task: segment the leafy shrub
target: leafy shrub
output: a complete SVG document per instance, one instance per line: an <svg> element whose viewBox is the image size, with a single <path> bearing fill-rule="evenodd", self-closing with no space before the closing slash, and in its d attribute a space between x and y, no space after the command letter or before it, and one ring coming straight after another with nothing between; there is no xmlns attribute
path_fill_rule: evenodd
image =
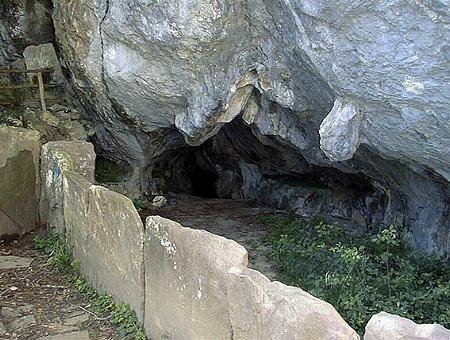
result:
<svg viewBox="0 0 450 340"><path fill-rule="evenodd" d="M0 125L11 125L11 121L15 119L20 119L20 114L16 112L10 111L6 111L0 108Z"/></svg>
<svg viewBox="0 0 450 340"><path fill-rule="evenodd" d="M139 197L132 199L132 201L137 211L139 212L141 211L148 206L149 202L147 198L144 196L139 196Z"/></svg>
<svg viewBox="0 0 450 340"><path fill-rule="evenodd" d="M263 219L271 228L269 242L272 247L271 256L278 264L282 281L291 285L298 286L316 296L332 304L350 325L361 333L371 316L381 311L397 314L411 319L419 323L439 323L448 328L450 324L450 268L444 260L434 255L414 253L410 248L406 239L400 235L394 225L372 238L364 238L353 236L336 224L328 224L319 220L309 222L297 217L270 216Z"/></svg>

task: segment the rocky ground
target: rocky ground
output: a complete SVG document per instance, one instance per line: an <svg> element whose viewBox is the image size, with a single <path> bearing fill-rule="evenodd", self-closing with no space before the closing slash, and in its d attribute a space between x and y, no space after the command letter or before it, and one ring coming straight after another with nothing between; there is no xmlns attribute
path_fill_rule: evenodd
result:
<svg viewBox="0 0 450 340"><path fill-rule="evenodd" d="M263 215L278 213L272 208L261 207L250 200L234 199L202 199L198 197L187 195L175 195L168 198L168 204L160 208L152 206L148 207L141 212L141 216L144 218L151 215L158 215L178 222L185 227L189 227L195 229L202 229L218 235L223 236L236 241L247 249L249 256L249 267L258 270L272 280L277 279L277 273L274 262L268 257L270 249L265 240L269 230L259 221L259 217Z"/></svg>
<svg viewBox="0 0 450 340"><path fill-rule="evenodd" d="M35 233L31 233L19 240L4 244L0 244L0 340L24 339L61 340L116 339L114 327L105 318L100 318L88 311L89 303L86 298L75 291L68 283L63 275L53 269L50 265L47 257L41 254L35 249L34 242Z"/></svg>

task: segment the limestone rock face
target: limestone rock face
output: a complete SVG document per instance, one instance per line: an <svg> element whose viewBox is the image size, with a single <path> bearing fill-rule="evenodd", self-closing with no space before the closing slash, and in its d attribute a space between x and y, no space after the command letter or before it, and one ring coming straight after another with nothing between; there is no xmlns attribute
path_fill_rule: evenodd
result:
<svg viewBox="0 0 450 340"><path fill-rule="evenodd" d="M360 141L359 136L359 131L361 122L361 118L359 110L353 103L346 103L342 98L337 98L332 109L322 122L319 130L320 136L320 147L331 161L342 161L351 159L359 146Z"/></svg>
<svg viewBox="0 0 450 340"><path fill-rule="evenodd" d="M424 340L442 340L450 338L450 330L445 329L444 327L438 324L417 324L410 320L399 316L382 312L375 315L371 318L366 326L366 332L365 330L364 340L401 340L405 339Z"/></svg>
<svg viewBox="0 0 450 340"><path fill-rule="evenodd" d="M10 62L22 56L24 49L29 45L52 42L54 39L54 31L51 14L52 10L52 0L35 0L31 1L25 0L6 0L0 2L0 11L1 15L0 22L0 65Z"/></svg>
<svg viewBox="0 0 450 340"><path fill-rule="evenodd" d="M361 132L370 146L387 156L428 166L449 180L448 165L445 160L449 158L449 128L446 122L450 97L448 66L449 36L446 24L450 10L447 3L439 1L427 4L418 1L337 3L333 1L304 1L300 3L289 1L213 1L209 0L161 2L138 0L100 2L93 9L90 1L56 0L55 5L56 33L80 90L93 90L104 95L89 101L111 120L131 119L148 131L174 124L192 140L200 139L218 123L227 111L243 107L241 100L233 100L242 88L250 84L270 100L298 113L312 109L319 121L326 116L335 96L347 97L359 104L362 116Z"/></svg>
<svg viewBox="0 0 450 340"><path fill-rule="evenodd" d="M371 178L375 186L382 189L389 201L385 222L393 222L395 216L390 207L402 209L400 221L411 226L415 246L448 253L450 247L448 201L449 191L450 127L449 123L450 81L449 67L450 37L448 26L450 7L446 1L346 1L238 0L153 1L147 0L74 1L54 0L54 20L57 39L76 88L84 104L95 112L97 140L106 152L133 163L133 169L144 169L153 157L164 148L175 148L181 141L171 133L161 137L162 131L181 131L188 144L199 145L238 115L263 137L274 137L306 159L311 164L338 168L345 172L362 172Z"/></svg>

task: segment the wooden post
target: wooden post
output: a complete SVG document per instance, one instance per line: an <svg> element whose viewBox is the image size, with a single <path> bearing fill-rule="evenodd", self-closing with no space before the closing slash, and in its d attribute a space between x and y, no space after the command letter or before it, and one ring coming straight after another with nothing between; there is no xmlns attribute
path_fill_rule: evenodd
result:
<svg viewBox="0 0 450 340"><path fill-rule="evenodd" d="M37 72L38 83L39 87L39 91L40 99L42 107L43 112L47 111L44 94L44 85L43 81L42 72Z"/></svg>

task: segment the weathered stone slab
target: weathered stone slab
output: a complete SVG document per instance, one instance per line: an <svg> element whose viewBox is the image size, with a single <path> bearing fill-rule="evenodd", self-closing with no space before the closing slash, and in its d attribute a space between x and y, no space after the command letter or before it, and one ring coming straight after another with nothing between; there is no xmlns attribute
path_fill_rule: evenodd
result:
<svg viewBox="0 0 450 340"><path fill-rule="evenodd" d="M30 266L33 259L31 258L12 256L0 256L0 269L4 270L9 269L14 269L28 267Z"/></svg>
<svg viewBox="0 0 450 340"><path fill-rule="evenodd" d="M64 79L61 67L56 54L54 47L52 43L47 43L35 46L33 45L26 47L23 53L27 69L53 68L54 72L52 76L54 80L60 82Z"/></svg>
<svg viewBox="0 0 450 340"><path fill-rule="evenodd" d="M42 181L40 205L40 212L41 222L47 224L50 229L64 235L64 226L62 206L63 199L62 194L62 176L65 171L72 171L80 174L86 177L89 181L94 181L95 161L95 154L93 145L91 143L76 141L60 141L56 142L49 142L42 147L41 166L41 177Z"/></svg>
<svg viewBox="0 0 450 340"><path fill-rule="evenodd" d="M131 200L122 195L102 187L93 185L84 177L75 173L66 172L63 179L64 215L64 220L66 224L66 236L68 244L72 247L74 256L80 263L80 270L97 292L111 294L119 302L127 303L136 313L139 319L143 321L144 309L144 277L143 254L144 228L140 218Z"/></svg>
<svg viewBox="0 0 450 340"><path fill-rule="evenodd" d="M450 330L449 330L438 324L417 324L406 318L384 312L373 315L366 326L364 340L413 340L446 340L450 339Z"/></svg>
<svg viewBox="0 0 450 340"><path fill-rule="evenodd" d="M272 282L266 277L257 271L251 269L233 268L229 271L228 277L225 281L227 285L231 320L232 324L234 339L278 339L301 340L336 340L340 339L351 340L359 339L357 333L345 322L332 305L313 296L299 288L288 286L278 282Z"/></svg>
<svg viewBox="0 0 450 340"><path fill-rule="evenodd" d="M227 271L232 267L244 267L247 263L247 253L245 249L235 242L202 230L196 230L185 228L173 221L159 217L148 217L146 224L145 263L146 284L145 327L149 338L162 339L230 339L234 336L230 319L226 285Z"/></svg>
<svg viewBox="0 0 450 340"><path fill-rule="evenodd" d="M33 229L38 221L39 179L39 169L40 135L36 131L12 127L0 126L0 238L6 235L22 234Z"/></svg>
<svg viewBox="0 0 450 340"><path fill-rule="evenodd" d="M333 340L356 340L360 337L342 318L331 305L295 287L290 287L277 282L272 282L258 271L247 269L247 251L234 241L204 231L186 228L175 222L153 215L146 220L145 262L146 286L145 327L149 338L160 339L246 339Z"/></svg>
<svg viewBox="0 0 450 340"><path fill-rule="evenodd" d="M73 332L56 335L43 337L38 338L38 340L88 340L90 339L88 331L80 331L78 332Z"/></svg>

